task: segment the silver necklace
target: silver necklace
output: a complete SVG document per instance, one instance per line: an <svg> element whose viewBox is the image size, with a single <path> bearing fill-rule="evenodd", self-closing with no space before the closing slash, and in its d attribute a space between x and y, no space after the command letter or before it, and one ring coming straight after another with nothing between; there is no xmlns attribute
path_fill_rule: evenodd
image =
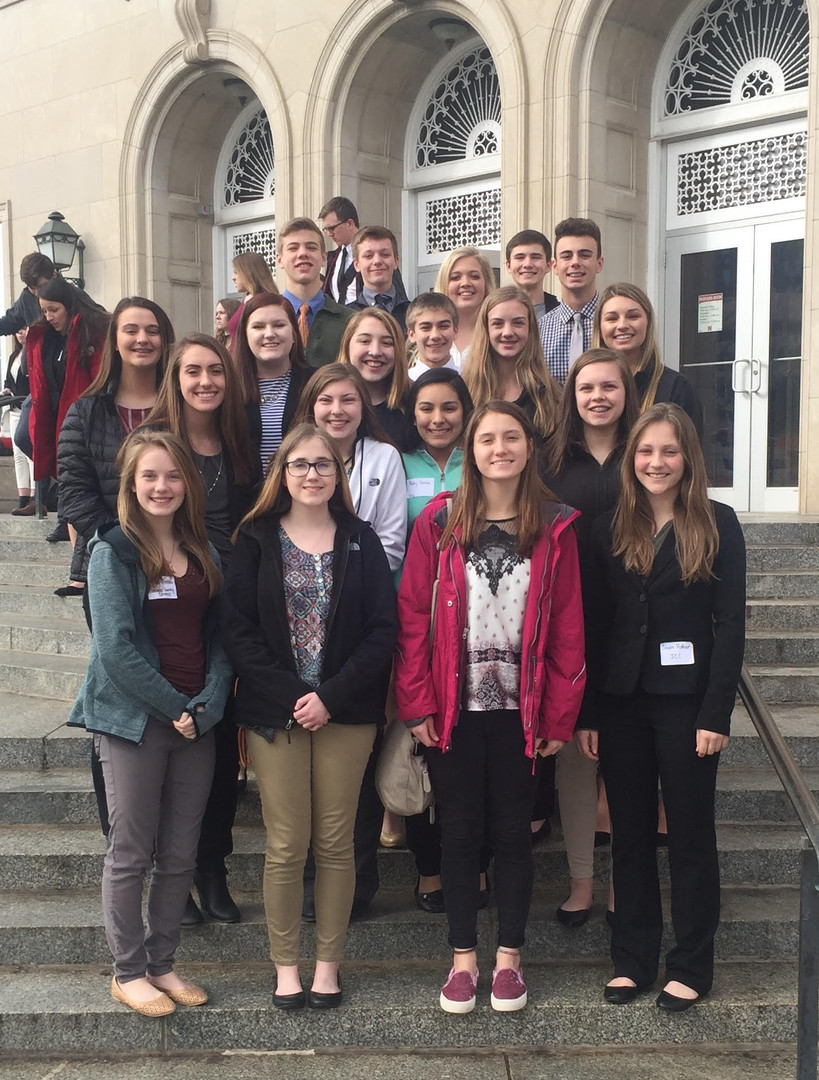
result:
<svg viewBox="0 0 819 1080"><path fill-rule="evenodd" d="M223 462L223 448L219 451L218 470L212 484L208 487L206 478L202 469L197 468L206 490L206 499L213 492L222 474ZM204 458L204 455L198 455L200 456Z"/></svg>

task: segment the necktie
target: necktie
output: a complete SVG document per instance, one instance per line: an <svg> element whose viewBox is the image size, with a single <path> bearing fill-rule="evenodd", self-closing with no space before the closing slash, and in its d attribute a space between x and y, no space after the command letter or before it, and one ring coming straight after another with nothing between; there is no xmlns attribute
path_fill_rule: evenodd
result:
<svg viewBox="0 0 819 1080"><path fill-rule="evenodd" d="M302 303L299 308L298 317L298 326L299 332L303 346L306 348L309 334L308 317L310 308L308 303Z"/></svg>
<svg viewBox="0 0 819 1080"><path fill-rule="evenodd" d="M573 315L572 326L572 330L569 349L569 368L577 361L584 351L584 343L582 313L577 312Z"/></svg>
<svg viewBox="0 0 819 1080"><path fill-rule="evenodd" d="M390 294L378 293L375 296L375 305L389 312L391 303L391 298Z"/></svg>
<svg viewBox="0 0 819 1080"><path fill-rule="evenodd" d="M345 246L341 251L337 261L336 289L337 299L340 303L344 304L347 296L342 294L346 291L346 286L343 285L343 280L347 269L349 254L349 249Z"/></svg>

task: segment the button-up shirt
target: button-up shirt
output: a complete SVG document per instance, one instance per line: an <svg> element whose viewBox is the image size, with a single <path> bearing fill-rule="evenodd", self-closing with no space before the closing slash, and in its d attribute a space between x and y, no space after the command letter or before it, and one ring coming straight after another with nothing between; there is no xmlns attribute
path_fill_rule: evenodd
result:
<svg viewBox="0 0 819 1080"><path fill-rule="evenodd" d="M546 362L552 374L561 384L565 383L569 371L570 361L570 350L573 322L576 311L562 301L559 306L548 312L540 319L538 324L541 344ZM583 332L583 351L589 350L591 344L593 320L600 293L595 292L594 296L580 310Z"/></svg>

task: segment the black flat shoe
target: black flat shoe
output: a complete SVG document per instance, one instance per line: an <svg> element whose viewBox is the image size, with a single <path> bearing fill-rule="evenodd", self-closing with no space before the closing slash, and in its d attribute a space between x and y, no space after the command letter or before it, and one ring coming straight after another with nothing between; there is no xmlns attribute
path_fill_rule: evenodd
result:
<svg viewBox="0 0 819 1080"><path fill-rule="evenodd" d="M609 832L599 831L599 830L595 832L594 843L594 847L596 848L610 845L611 841L611 835Z"/></svg>
<svg viewBox="0 0 819 1080"><path fill-rule="evenodd" d="M559 923L567 928L576 929L582 927L588 921L590 909L567 910L559 906L556 910L556 918Z"/></svg>
<svg viewBox="0 0 819 1080"><path fill-rule="evenodd" d="M442 889L424 893L419 891L419 883L417 883L414 890L415 901L418 908L423 911L430 914L440 914L445 912L445 908L444 897Z"/></svg>
<svg viewBox="0 0 819 1080"><path fill-rule="evenodd" d="M605 920L609 927L613 929L615 924L615 912L609 909L606 910Z"/></svg>
<svg viewBox="0 0 819 1080"><path fill-rule="evenodd" d="M656 1004L659 1009L669 1012L676 1013L680 1013L685 1011L696 1004L701 1000L703 995L700 995L692 999L679 997L670 993L664 989L661 991L656 1000Z"/></svg>
<svg viewBox="0 0 819 1080"><path fill-rule="evenodd" d="M181 927L189 927L202 924L204 920L202 914L192 896L189 893L181 922Z"/></svg>
<svg viewBox="0 0 819 1080"><path fill-rule="evenodd" d="M657 848L668 847L668 833L664 833L658 832L656 835L655 845Z"/></svg>
<svg viewBox="0 0 819 1080"><path fill-rule="evenodd" d="M325 1009L336 1008L341 1004L342 998L342 990L340 974L338 978L339 989L337 992L329 993L323 993L315 991L311 989L307 995L307 1000L310 1007L316 1009Z"/></svg>
<svg viewBox="0 0 819 1080"><path fill-rule="evenodd" d="M72 585L68 585L54 589L54 595L61 597L82 597L84 592L84 587L80 587Z"/></svg>
<svg viewBox="0 0 819 1080"><path fill-rule="evenodd" d="M315 900L313 895L305 893L303 900L302 911L302 920L311 923L315 923L316 921Z"/></svg>
<svg viewBox="0 0 819 1080"><path fill-rule="evenodd" d="M65 542L69 541L70 538L67 524L63 522L58 522L57 526L46 536L46 541L50 543Z"/></svg>
<svg viewBox="0 0 819 1080"><path fill-rule="evenodd" d="M359 897L355 897L352 905L350 917L350 921L356 921L364 919L368 917L370 913L370 901Z"/></svg>
<svg viewBox="0 0 819 1080"><path fill-rule="evenodd" d="M304 990L294 993L281 995L276 992L273 993L272 998L273 1005L277 1008L283 1010L296 1010L303 1009L306 1004L306 996Z"/></svg>
<svg viewBox="0 0 819 1080"><path fill-rule="evenodd" d="M616 1005L624 1005L633 1002L643 990L637 985L632 986L628 985L608 986L604 987L603 996L608 1003Z"/></svg>
<svg viewBox="0 0 819 1080"><path fill-rule="evenodd" d="M199 898L202 911L211 919L218 922L233 924L240 922L241 914L228 890L225 872L195 873L194 878L194 883L199 894Z"/></svg>

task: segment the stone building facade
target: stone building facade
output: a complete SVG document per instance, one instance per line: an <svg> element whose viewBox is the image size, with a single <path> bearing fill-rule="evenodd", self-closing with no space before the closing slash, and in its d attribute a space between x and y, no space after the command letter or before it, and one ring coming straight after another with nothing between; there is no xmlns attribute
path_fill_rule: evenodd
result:
<svg viewBox="0 0 819 1080"><path fill-rule="evenodd" d="M706 452L716 493L742 510L819 512L819 300L813 287L819 213L816 174L818 0L373 0L13 0L0 0L0 288L7 305L19 288L15 270L49 212L57 208L84 238L87 290L110 308L122 294L145 293L166 306L179 331L211 327L214 301L229 291L231 257L248 246L272 256L276 221L316 212L333 193L352 197L364 222L386 222L399 236L408 291L429 287L445 251L464 242L484 247L503 276L502 242L521 227L551 229L565 215L591 216L603 229L606 281L630 280L648 289L658 313L665 360L696 382L706 410Z"/></svg>

